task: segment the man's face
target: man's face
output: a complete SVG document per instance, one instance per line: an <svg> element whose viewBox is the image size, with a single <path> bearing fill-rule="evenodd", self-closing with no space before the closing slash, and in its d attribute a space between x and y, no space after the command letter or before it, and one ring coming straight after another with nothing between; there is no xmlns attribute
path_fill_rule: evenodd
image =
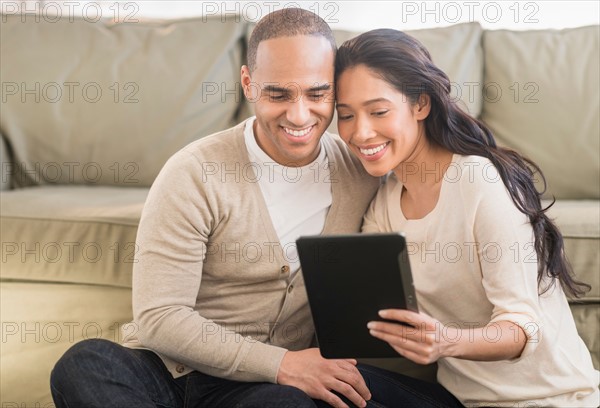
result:
<svg viewBox="0 0 600 408"><path fill-rule="evenodd" d="M325 38L318 36L280 37L263 41L258 46L256 58L256 66L251 76L246 66L242 67L241 79L246 97L254 104L256 117L254 133L260 147L274 160L280 164L288 166L303 166L313 161L319 155L319 140L331 122L334 108L333 80L334 76L334 54L330 44Z"/></svg>

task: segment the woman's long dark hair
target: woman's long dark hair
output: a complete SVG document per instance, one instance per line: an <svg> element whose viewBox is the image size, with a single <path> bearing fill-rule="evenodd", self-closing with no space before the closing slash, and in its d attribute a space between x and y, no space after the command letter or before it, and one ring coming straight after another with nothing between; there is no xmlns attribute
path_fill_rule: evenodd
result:
<svg viewBox="0 0 600 408"><path fill-rule="evenodd" d="M414 38L400 31L389 29L379 29L364 33L342 44L337 53L335 63L335 82L346 69L363 64L407 97L414 105L422 94L428 94L432 108L425 122L425 135L431 144L443 147L453 153L486 157L493 163L507 188L516 207L529 218L535 237L535 248L538 259L538 288L545 274L551 278L553 284L557 278L569 296L579 297L592 287L574 279L570 265L565 256L563 238L557 227L545 214L555 201L543 210L540 199L545 190L546 182L540 168L532 161L512 150L497 146L490 130L481 122L471 117L460 109L450 94L451 84L447 75L434 64L427 49ZM544 191L538 192L535 187L533 177L538 172L544 184ZM550 289L550 284L542 293Z"/></svg>

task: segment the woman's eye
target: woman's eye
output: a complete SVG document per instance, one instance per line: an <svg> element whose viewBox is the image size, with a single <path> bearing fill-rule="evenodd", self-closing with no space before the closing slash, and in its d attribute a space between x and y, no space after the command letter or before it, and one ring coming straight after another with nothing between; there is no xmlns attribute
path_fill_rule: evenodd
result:
<svg viewBox="0 0 600 408"><path fill-rule="evenodd" d="M385 115L388 111L389 110L383 110L385 111L381 111L373 112L373 115L377 116L381 116Z"/></svg>
<svg viewBox="0 0 600 408"><path fill-rule="evenodd" d="M346 114L348 115L344 115L338 114L338 119L341 120L348 120L352 118L352 115Z"/></svg>

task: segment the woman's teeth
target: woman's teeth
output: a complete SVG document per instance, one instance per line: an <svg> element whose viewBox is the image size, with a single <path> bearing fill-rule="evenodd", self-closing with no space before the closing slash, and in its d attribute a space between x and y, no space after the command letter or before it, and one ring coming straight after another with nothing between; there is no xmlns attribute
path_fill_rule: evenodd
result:
<svg viewBox="0 0 600 408"><path fill-rule="evenodd" d="M295 130L283 127L286 132L287 133L295 137L300 137L304 136L310 132L312 128L312 126L305 129L299 130Z"/></svg>
<svg viewBox="0 0 600 408"><path fill-rule="evenodd" d="M379 152L385 148L389 142L386 142L374 148L368 149L359 148L360 152L364 155L366 155L370 156L375 154Z"/></svg>

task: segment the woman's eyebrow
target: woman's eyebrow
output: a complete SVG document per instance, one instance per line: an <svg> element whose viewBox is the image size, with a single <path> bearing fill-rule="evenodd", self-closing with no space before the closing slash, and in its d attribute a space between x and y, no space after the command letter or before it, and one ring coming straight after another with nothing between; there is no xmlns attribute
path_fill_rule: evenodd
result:
<svg viewBox="0 0 600 408"><path fill-rule="evenodd" d="M363 106L367 106L374 103L383 102L390 102L388 99L380 97L380 98L371 99L366 101L361 104ZM347 104L341 103L337 103L337 107L349 107L349 105Z"/></svg>

